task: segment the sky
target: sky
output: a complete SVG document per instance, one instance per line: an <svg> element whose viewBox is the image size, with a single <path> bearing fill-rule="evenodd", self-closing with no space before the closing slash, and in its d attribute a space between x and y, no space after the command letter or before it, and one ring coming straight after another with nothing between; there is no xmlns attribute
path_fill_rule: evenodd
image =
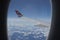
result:
<svg viewBox="0 0 60 40"><path fill-rule="evenodd" d="M8 18L18 18L18 17L15 12L15 9L17 9L22 13L24 17L33 18L31 19L36 19L40 20L47 21L49 22L51 19L51 9L50 0L11 0L10 3L8 11Z"/></svg>

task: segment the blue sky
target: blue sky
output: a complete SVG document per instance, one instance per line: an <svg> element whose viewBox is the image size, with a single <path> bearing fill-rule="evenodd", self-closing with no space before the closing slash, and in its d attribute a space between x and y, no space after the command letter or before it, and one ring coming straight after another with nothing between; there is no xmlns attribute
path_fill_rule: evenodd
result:
<svg viewBox="0 0 60 40"><path fill-rule="evenodd" d="M51 19L51 9L50 0L11 0L8 11L8 18L13 18L17 17L16 12L15 14L15 9L17 9L26 17L33 18L34 19L38 19L46 21L50 21Z"/></svg>

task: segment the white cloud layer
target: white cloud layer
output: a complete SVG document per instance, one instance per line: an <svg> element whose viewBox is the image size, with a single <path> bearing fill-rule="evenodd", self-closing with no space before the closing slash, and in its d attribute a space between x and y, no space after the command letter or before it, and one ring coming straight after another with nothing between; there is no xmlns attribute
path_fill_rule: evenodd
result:
<svg viewBox="0 0 60 40"><path fill-rule="evenodd" d="M8 19L7 23L9 27L10 25L13 26L18 26L23 27L28 26L32 26L36 25L41 24L49 26L51 25L47 23L45 23L42 21L35 20L30 18L24 17L20 18L8 18L7 21Z"/></svg>
<svg viewBox="0 0 60 40"><path fill-rule="evenodd" d="M39 24L50 26L51 25L47 23L42 21L36 20L30 18L24 17L20 17L22 18L8 18L7 21L8 26L7 24L8 28L8 31L14 30L14 28L18 30L22 30L20 28L21 26L24 30L25 29L32 31L33 35L35 33L39 34L41 30L42 31L44 32L44 34L48 35L49 28L47 27L41 27L35 28L34 24L35 25L39 25L40 26ZM31 33L30 31L28 34L26 33L23 35L27 35ZM9 34L13 33L14 32L9 32ZM32 29L36 28L35 29L35 30ZM29 26L30 26L30 27L29 28ZM31 27L32 26L34 27ZM34 32L33 33L33 31L34 31ZM24 32L23 31L23 33L24 33Z"/></svg>

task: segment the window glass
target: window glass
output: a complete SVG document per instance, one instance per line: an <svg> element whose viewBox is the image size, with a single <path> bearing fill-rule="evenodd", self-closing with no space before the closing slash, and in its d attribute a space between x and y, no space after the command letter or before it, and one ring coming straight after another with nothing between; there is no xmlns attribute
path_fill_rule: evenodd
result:
<svg viewBox="0 0 60 40"><path fill-rule="evenodd" d="M8 32L8 36L9 40L46 40L48 36L51 22L51 7L50 0L11 0L10 3L9 7L7 20Z"/></svg>

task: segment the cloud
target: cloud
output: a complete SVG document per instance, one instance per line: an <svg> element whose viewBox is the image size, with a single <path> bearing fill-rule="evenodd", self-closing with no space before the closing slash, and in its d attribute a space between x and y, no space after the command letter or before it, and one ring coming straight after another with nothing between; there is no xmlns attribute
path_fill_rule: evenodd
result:
<svg viewBox="0 0 60 40"><path fill-rule="evenodd" d="M47 25L47 24L41 21L40 21L33 19L25 17L20 17L22 18L8 18L7 21L8 27L9 25L14 26L18 26L22 27L29 26L33 26L38 24L42 24Z"/></svg>
<svg viewBox="0 0 60 40"><path fill-rule="evenodd" d="M22 18L9 18L7 19L7 23L9 34L12 33L14 33L12 32L16 29L20 30L23 29L21 30L25 30L32 31L27 33L23 32L25 37L26 35L27 37L27 35L32 33L33 34L39 34L41 32L45 34L46 35L48 35L49 28L47 27L37 27L39 28L35 27L34 26L34 25L38 25L41 26L38 24L43 24L41 25L45 24L43 25L48 25L48 23L42 21L29 18L25 17L20 17ZM17 32L21 32L19 31L14 31ZM33 27L31 27L32 25ZM12 30L13 31L11 31L11 30ZM20 29L20 28L21 28L21 29Z"/></svg>

